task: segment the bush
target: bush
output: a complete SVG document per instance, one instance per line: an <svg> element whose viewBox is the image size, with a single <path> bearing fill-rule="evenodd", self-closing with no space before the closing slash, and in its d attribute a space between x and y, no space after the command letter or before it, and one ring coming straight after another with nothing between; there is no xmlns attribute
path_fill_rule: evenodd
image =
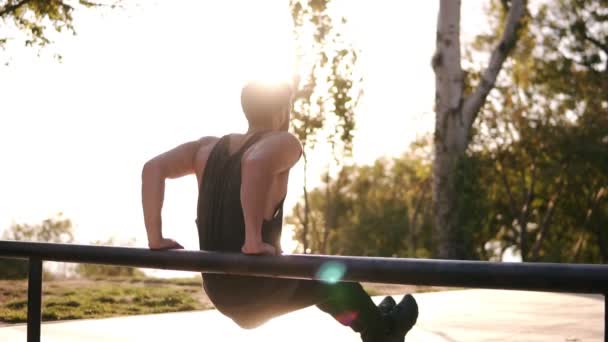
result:
<svg viewBox="0 0 608 342"><path fill-rule="evenodd" d="M0 279L6 280L21 279L26 279L28 276L28 261L24 260L14 259L8 259L0 258Z"/></svg>

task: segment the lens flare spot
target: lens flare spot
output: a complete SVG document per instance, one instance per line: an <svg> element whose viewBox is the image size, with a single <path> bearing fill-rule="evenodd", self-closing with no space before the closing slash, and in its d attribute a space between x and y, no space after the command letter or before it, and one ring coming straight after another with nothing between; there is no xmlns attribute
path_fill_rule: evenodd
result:
<svg viewBox="0 0 608 342"><path fill-rule="evenodd" d="M326 283L334 284L340 281L346 272L346 268L344 264L337 262L328 262L321 265L321 266L316 274L317 278Z"/></svg>

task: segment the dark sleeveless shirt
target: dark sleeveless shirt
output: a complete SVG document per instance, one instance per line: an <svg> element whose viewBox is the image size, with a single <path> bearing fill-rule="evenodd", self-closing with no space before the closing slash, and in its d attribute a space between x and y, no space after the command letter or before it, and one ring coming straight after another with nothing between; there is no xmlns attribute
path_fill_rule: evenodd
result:
<svg viewBox="0 0 608 342"><path fill-rule="evenodd" d="M245 225L240 196L241 188L241 159L246 150L263 138L264 132L253 134L234 154L230 155L229 146L229 135L222 137L216 144L208 158L199 192L197 211L197 224L200 250L241 253L245 235ZM284 296L288 297L294 290L285 287L285 283L272 278L211 274L203 273L203 283L207 294L218 310L228 315L232 309L262 301L269 297ZM271 220L263 220L262 235L263 241L272 245L280 251L280 242L283 212L283 200L277 207Z"/></svg>

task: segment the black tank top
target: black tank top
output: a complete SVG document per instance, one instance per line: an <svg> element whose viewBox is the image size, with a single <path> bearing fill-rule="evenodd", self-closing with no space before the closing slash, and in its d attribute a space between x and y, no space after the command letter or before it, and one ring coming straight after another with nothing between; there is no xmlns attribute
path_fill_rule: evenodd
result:
<svg viewBox="0 0 608 342"><path fill-rule="evenodd" d="M197 211L197 225L201 250L241 253L245 235L245 225L240 196L241 188L241 159L246 150L264 137L264 132L253 134L234 154L230 155L228 135L221 138L211 152L207 161L199 192ZM244 306L253 307L270 298L277 300L281 298L288 298L295 289L295 282L287 282L283 279L203 273L203 284L207 294L217 309L229 315L236 310L241 310ZM271 220L263 220L262 235L263 241L272 245L279 251L281 250L280 242L283 214L283 199L278 205Z"/></svg>
<svg viewBox="0 0 608 342"><path fill-rule="evenodd" d="M216 144L208 158L199 192L197 210L197 223L200 249L211 251L240 252L244 242L245 232L245 225L240 196L241 188L241 159L246 150L263 138L265 131L253 135L233 154L229 155L229 135L222 137ZM275 208L273 217L270 221L264 220L262 228L263 241L272 245L280 250L280 242L283 212L283 200Z"/></svg>

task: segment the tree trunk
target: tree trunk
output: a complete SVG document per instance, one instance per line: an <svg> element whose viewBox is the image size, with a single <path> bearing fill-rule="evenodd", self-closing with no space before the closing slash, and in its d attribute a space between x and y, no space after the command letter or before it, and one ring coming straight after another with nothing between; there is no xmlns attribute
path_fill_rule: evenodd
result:
<svg viewBox="0 0 608 342"><path fill-rule="evenodd" d="M436 76L436 117L434 141L435 151L433 170L433 204L436 234L436 246L439 257L451 259L459 258L463 255L462 244L458 242L457 195L455 190L458 161L463 156L466 146L466 132L462 118L463 78L463 73L460 62L460 0L443 0L440 6L437 30L436 53L432 60Z"/></svg>
<svg viewBox="0 0 608 342"><path fill-rule="evenodd" d="M441 0L438 18L436 41L436 50L432 63L436 78L436 94L435 105L436 117L434 141L433 190L433 204L437 255L442 258L456 259L465 257L464 235L459 231L459 200L457 191L458 169L469 142L470 129L495 82L497 76L508 54L514 46L517 37L516 32L521 18L525 11L525 0L513 0L510 5L503 34L497 46L491 54L488 66L483 72L478 86L466 99L464 95L464 74L461 66L460 43L460 0Z"/></svg>
<svg viewBox="0 0 608 342"><path fill-rule="evenodd" d="M454 259L464 258L465 253L463 235L458 229L458 195L456 190L458 166L459 160L463 157L463 153L454 148L455 144L449 140L443 139L436 139L435 146L436 146L435 157L433 168L433 198L434 220L436 232L436 246L439 258Z"/></svg>

